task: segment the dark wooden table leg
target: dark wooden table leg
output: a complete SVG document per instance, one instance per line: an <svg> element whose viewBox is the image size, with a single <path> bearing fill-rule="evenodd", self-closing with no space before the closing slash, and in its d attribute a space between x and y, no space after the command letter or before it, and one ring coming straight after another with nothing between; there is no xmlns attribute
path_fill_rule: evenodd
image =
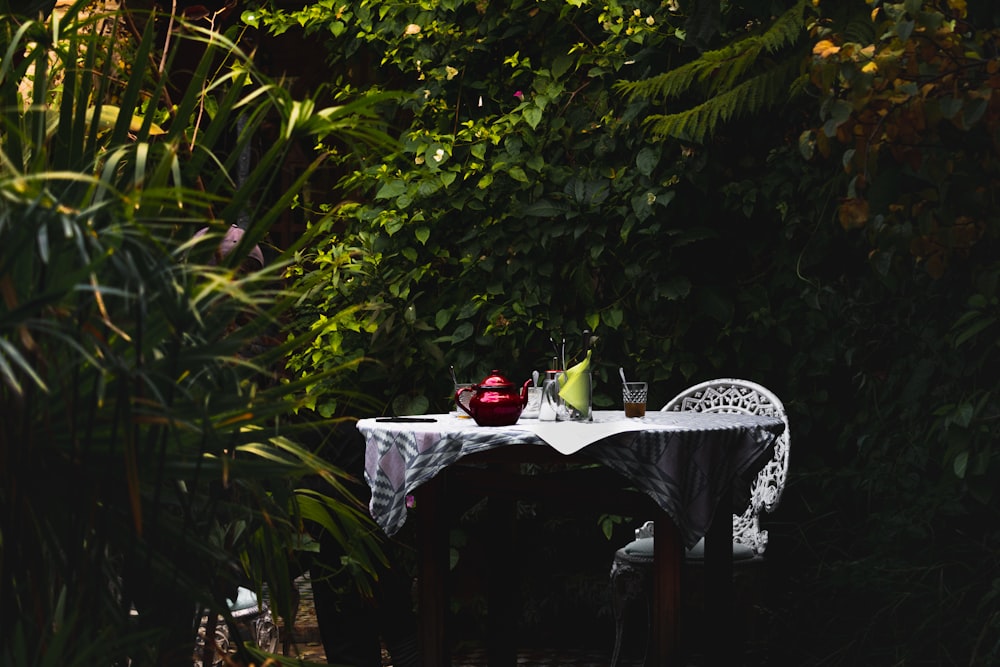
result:
<svg viewBox="0 0 1000 667"><path fill-rule="evenodd" d="M678 667L681 663L680 636L683 549L678 530L672 519L664 511L657 516L655 521L654 562L650 653L647 657L647 665L658 667Z"/></svg>
<svg viewBox="0 0 1000 667"><path fill-rule="evenodd" d="M439 475L416 489L419 553L418 598L418 619L423 667L449 667L451 661L447 630L447 610L449 598L449 569L448 512L446 508L446 475Z"/></svg>
<svg viewBox="0 0 1000 667"><path fill-rule="evenodd" d="M732 505L729 493L725 493L716 510L715 516L705 540L705 595L706 655L709 664L722 666L734 664L737 635L734 631L733 616Z"/></svg>
<svg viewBox="0 0 1000 667"><path fill-rule="evenodd" d="M518 561L515 545L516 501L511 498L492 496L488 499L487 517L490 528L488 587L488 667L515 667L517 662L516 643L517 590L519 579L517 565Z"/></svg>

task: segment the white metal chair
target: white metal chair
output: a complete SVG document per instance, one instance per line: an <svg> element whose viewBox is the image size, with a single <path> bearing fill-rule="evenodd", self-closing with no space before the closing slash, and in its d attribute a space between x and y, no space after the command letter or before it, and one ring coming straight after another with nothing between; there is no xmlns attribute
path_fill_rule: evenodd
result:
<svg viewBox="0 0 1000 667"><path fill-rule="evenodd" d="M238 625L244 640L249 640L263 650L272 653L276 651L278 642L278 630L272 618L268 603L259 599L255 591L239 586L236 600L227 600L230 612ZM225 620L220 616L217 620L214 633L215 653L211 667L221 667L232 662L226 658L237 651ZM193 667L203 667L202 657L204 650L208 619L203 616L197 635L193 660Z"/></svg>
<svg viewBox="0 0 1000 667"><path fill-rule="evenodd" d="M767 546L768 532L760 527L760 512L772 512L779 503L787 476L790 438L788 419L781 401L770 391L755 382L736 379L717 379L695 385L679 394L664 406L663 411L692 411L726 413L742 413L780 417L785 423L785 429L776 442L773 456L751 484L749 505L742 513L733 515L733 565L760 560ZM616 667L621 654L625 614L628 603L637 598L645 597L647 601L653 561L653 522L649 521L636 530L636 539L615 552L611 573L612 600L616 624L615 644L611 667ZM685 553L688 563L695 563L704 559L704 539Z"/></svg>

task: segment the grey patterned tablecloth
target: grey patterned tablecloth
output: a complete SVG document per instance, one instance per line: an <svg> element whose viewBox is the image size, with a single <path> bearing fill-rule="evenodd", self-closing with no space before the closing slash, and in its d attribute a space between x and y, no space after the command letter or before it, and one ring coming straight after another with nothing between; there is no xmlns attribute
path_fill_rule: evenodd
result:
<svg viewBox="0 0 1000 667"><path fill-rule="evenodd" d="M673 518L687 547L693 546L707 531L721 495L733 484L733 492L745 494L754 475L768 460L776 437L784 430L784 423L778 418L739 414L688 412L649 412L642 420L626 419L621 411L597 411L594 425L566 423L565 433L576 437L592 428L595 440L585 445L587 455L628 478ZM480 427L471 420L450 415L426 415L437 421L424 423L377 422L373 419L361 419L357 425L366 440L365 478L372 490L370 514L389 536L396 533L406 520L406 496L450 465L469 454L515 444L551 447L564 452L581 447L568 447L559 437L559 424L523 420L510 427Z"/></svg>

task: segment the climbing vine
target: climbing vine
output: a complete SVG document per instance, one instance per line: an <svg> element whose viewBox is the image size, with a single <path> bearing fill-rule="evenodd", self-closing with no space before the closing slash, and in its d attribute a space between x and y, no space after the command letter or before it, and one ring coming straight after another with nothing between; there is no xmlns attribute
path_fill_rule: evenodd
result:
<svg viewBox="0 0 1000 667"><path fill-rule="evenodd" d="M1000 653L1000 618L992 613L1000 583L995 522L1000 464L996 380L1000 264L997 260L997 11L988 0L808 0L617 2L547 0L494 3L448 0L441 2L316 3L291 12L260 6L243 15L247 23L272 31L299 29L327 40L329 63L346 84L401 91L384 115L400 143L394 152L366 155L344 178L353 196L313 216L325 239L299 267L304 298L298 324L318 334L312 348L289 363L303 377L364 356L351 380L360 393L377 397L381 411L437 411L448 407L453 365L461 380L477 380L497 366L517 380L548 364L554 340L578 341L585 327L598 335L596 403L614 406L617 366L650 381L655 404L697 380L734 375L757 379L783 397L794 424L792 491L770 527L782 571L816 616L845 591L872 613L864 639L848 619L830 619L820 632L799 626L804 652L827 650L857 664L899 664L931 656L941 664L990 664ZM334 415L352 410L318 381L312 394L316 410ZM808 664L800 653L783 664Z"/></svg>

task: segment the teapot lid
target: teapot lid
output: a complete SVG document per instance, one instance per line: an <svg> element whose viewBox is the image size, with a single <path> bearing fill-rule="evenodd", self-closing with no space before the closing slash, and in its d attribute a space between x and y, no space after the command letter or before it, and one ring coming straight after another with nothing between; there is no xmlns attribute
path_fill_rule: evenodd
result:
<svg viewBox="0 0 1000 667"><path fill-rule="evenodd" d="M482 388L498 389L499 388L509 388L514 386L512 382L502 375L500 371L494 368L489 376L484 379L478 386Z"/></svg>

